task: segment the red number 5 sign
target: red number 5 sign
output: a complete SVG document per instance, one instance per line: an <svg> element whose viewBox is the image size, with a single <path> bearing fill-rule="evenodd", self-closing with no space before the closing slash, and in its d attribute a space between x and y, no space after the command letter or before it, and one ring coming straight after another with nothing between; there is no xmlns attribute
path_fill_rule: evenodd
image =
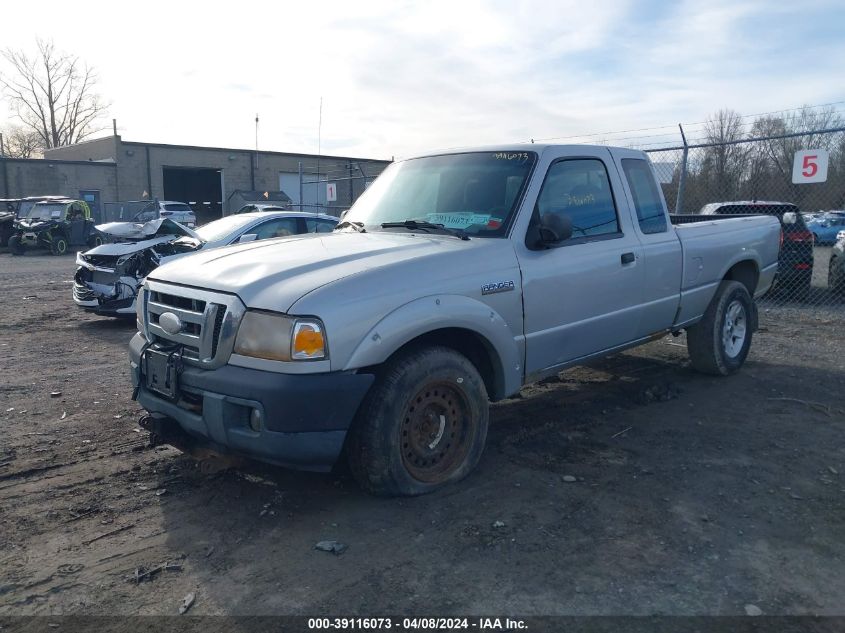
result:
<svg viewBox="0 0 845 633"><path fill-rule="evenodd" d="M825 182L827 179L829 156L826 150L818 149L813 150L801 150L796 152L793 165L792 182L796 184L814 183Z"/></svg>

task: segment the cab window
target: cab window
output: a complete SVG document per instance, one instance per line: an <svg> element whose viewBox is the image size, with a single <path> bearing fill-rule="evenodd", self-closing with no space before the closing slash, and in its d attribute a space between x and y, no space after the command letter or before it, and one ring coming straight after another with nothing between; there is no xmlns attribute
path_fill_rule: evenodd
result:
<svg viewBox="0 0 845 633"><path fill-rule="evenodd" d="M536 210L540 220L548 214L557 214L568 217L572 224L572 239L618 234L620 230L616 209L607 171L602 161L595 159L565 159L552 164L545 179L537 201Z"/></svg>
<svg viewBox="0 0 845 633"><path fill-rule="evenodd" d="M646 161L641 159L621 159L622 167L632 194L638 221L641 231L645 234L652 234L666 232L668 227L662 201L652 173Z"/></svg>

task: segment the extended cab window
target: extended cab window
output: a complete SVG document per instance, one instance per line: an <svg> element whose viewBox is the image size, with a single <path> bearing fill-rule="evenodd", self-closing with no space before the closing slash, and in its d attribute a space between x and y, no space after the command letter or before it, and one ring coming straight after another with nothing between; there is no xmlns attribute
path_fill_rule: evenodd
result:
<svg viewBox="0 0 845 633"><path fill-rule="evenodd" d="M572 224L572 239L619 233L619 226L615 205L606 169L603 163L596 159L573 159L556 162L550 167L538 198L536 210L541 220L546 214L558 214L569 217Z"/></svg>
<svg viewBox="0 0 845 633"><path fill-rule="evenodd" d="M668 230L666 218L661 198L652 173L646 161L641 159L622 159L622 166L629 186L631 190L640 228L644 234L662 233Z"/></svg>

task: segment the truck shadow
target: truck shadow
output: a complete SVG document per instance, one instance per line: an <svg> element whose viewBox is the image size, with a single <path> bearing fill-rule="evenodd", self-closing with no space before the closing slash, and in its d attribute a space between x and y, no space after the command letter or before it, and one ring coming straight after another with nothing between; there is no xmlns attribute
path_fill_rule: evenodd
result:
<svg viewBox="0 0 845 633"><path fill-rule="evenodd" d="M727 379L702 376L688 368L684 352L669 343L622 354L524 388L520 397L493 405L487 451L477 471L461 483L431 495L410 499L377 499L364 494L347 475L298 473L253 463L234 471L204 477L185 456L167 460L158 478L169 493L161 498L162 527L168 551L184 553L205 597L230 613L305 613L335 609L355 614L371 609L392 610L397 595L419 596L403 606L441 604L468 611L506 598L490 579L509 574L525 612L542 612L549 582L591 584L598 593L620 564L628 570L628 587L666 576L675 588L692 569L678 565L672 556L686 554L690 533L723 546L739 546L741 530L750 520L762 530L774 529L762 519L772 512L772 500L748 498L752 487L779 488L785 460L806 449L807 459L827 463L817 452L834 451L836 433L828 413L800 401L830 403L843 373L749 360L742 373ZM701 560L688 586L718 589L725 576L715 563ZM778 507L801 530L814 520L815 533L831 531L844 518L840 510L824 520ZM316 542L335 539L349 547L341 557L314 549ZM268 584L263 592L220 582L220 576ZM725 496L747 499L743 514L730 515ZM720 533L705 535L709 525L698 518L719 512ZM744 574L767 575L766 565L742 560ZM778 389L790 394L798 381L803 391L798 402L777 398ZM577 603L573 593L552 605L557 611ZM796 416L815 429L813 438L795 426ZM611 592L603 609L613 609L624 597ZM665 596L651 596L670 605L673 590L664 588ZM793 474L792 486L811 485Z"/></svg>

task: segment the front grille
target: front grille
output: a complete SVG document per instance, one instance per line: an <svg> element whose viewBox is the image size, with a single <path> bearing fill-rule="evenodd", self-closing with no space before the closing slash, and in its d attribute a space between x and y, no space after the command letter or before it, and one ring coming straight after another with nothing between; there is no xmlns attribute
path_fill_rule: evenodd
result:
<svg viewBox="0 0 845 633"><path fill-rule="evenodd" d="M182 357L186 363L209 368L220 366L226 362L234 344L234 336L245 308L237 297L215 292L172 286L149 280L139 298L143 301L148 340L166 345L178 344L182 346ZM172 333L166 331L160 322L161 316L167 312L178 317L181 327L178 332Z"/></svg>

